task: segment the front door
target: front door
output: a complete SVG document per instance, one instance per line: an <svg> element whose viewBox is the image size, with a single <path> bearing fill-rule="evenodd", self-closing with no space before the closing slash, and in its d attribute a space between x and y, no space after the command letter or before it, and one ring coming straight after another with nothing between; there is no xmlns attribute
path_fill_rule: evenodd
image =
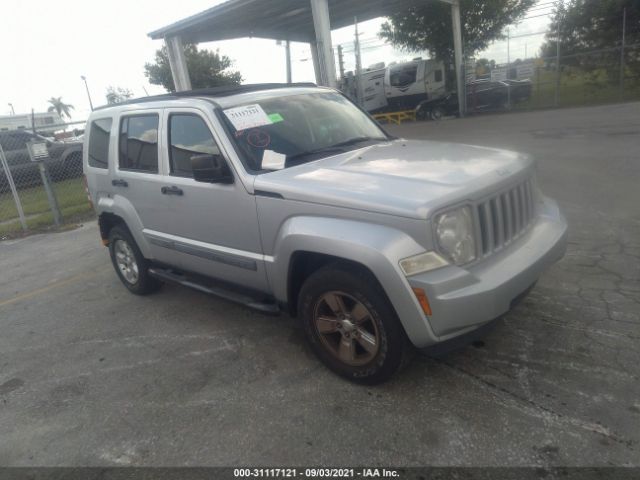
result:
<svg viewBox="0 0 640 480"><path fill-rule="evenodd" d="M186 270L262 291L268 290L258 226L255 198L247 192L237 176L232 184L218 184L198 182L193 179L191 167L191 157L199 155L218 155L224 157L233 173L235 168L219 147L220 142L206 113L198 109L178 108L164 110L163 121L166 147L163 152L167 173L162 190L168 204L167 221L161 232L157 232L178 255L182 267Z"/></svg>

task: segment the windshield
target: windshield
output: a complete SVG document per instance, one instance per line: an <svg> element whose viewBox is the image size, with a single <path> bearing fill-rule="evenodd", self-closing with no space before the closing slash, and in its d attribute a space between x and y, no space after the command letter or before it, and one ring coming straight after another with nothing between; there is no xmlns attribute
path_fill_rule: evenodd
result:
<svg viewBox="0 0 640 480"><path fill-rule="evenodd" d="M385 134L377 124L342 95L334 92L321 92L279 97L261 100L257 103L241 105L223 110L222 118L248 169L254 171L268 171L291 167L333 154L343 152L368 144L389 140Z"/></svg>

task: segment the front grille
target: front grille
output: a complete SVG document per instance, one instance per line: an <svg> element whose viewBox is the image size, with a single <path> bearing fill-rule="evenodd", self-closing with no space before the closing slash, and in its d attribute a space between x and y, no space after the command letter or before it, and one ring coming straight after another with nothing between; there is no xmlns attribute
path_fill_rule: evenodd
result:
<svg viewBox="0 0 640 480"><path fill-rule="evenodd" d="M479 239L481 243L481 252L484 257L502 248L519 236L527 229L535 218L534 187L531 178L508 190L502 192L476 205L480 231Z"/></svg>

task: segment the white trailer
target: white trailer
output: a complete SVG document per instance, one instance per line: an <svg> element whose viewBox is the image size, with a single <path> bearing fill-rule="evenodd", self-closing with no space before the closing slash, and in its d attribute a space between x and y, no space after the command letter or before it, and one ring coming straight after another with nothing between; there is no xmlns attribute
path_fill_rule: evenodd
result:
<svg viewBox="0 0 640 480"><path fill-rule="evenodd" d="M445 94L446 89L445 82L445 71L443 62L434 60L424 60L420 58L409 62L390 65L387 69L385 79L385 94L389 110L412 110L422 101L440 97Z"/></svg>
<svg viewBox="0 0 640 480"><path fill-rule="evenodd" d="M25 129L32 130L34 127L32 120L32 114L20 114L4 116L0 116L0 131L9 130L16 130ZM52 132L61 128L58 126L64 122L57 112L44 112L42 113L33 113L33 119L35 122L35 128L40 132Z"/></svg>

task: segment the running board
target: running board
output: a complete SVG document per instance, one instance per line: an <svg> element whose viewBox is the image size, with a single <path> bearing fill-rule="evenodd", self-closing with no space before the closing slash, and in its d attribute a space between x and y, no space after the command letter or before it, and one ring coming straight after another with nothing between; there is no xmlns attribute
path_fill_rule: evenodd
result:
<svg viewBox="0 0 640 480"><path fill-rule="evenodd" d="M233 302L261 312L267 314L276 315L280 313L280 309L276 302L270 303L245 294L240 293L215 285L208 285L203 282L198 281L195 277L191 277L176 272L172 270L154 267L149 269L149 274L156 278L165 281L182 285L186 287L194 289L210 295Z"/></svg>

